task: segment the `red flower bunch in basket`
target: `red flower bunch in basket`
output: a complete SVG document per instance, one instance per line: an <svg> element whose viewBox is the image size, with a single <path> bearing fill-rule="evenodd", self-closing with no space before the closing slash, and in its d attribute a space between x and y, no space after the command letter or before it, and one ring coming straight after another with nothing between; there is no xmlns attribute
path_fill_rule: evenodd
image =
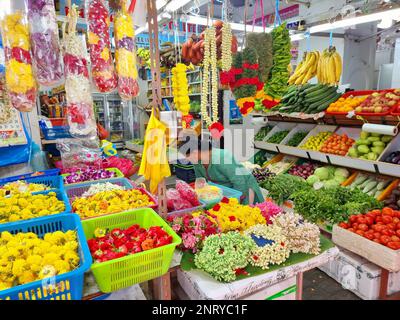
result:
<svg viewBox="0 0 400 320"><path fill-rule="evenodd" d="M96 262L103 262L123 257L128 255L137 253L159 247L172 243L172 236L171 236L159 226L153 226L148 229L142 228L136 224L124 230L116 228L109 232L101 229L95 229L95 238L88 240L88 245L92 256Z"/></svg>

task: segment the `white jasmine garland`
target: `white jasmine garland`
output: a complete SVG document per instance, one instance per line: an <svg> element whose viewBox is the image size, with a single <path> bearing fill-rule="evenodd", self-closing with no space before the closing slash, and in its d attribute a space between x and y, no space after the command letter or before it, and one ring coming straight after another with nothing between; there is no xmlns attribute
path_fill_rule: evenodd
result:
<svg viewBox="0 0 400 320"><path fill-rule="evenodd" d="M244 232L244 234L254 241L257 246L252 250L252 254L249 261L253 266L260 267L263 269L268 269L270 264L275 264L279 265L286 261L290 254L290 249L288 248L287 241L286 237L283 235L282 230L279 226L275 225L263 225L259 224L251 227ZM256 241L251 237L254 236L267 240L272 241L272 243L262 246L258 246Z"/></svg>
<svg viewBox="0 0 400 320"><path fill-rule="evenodd" d="M214 26L213 26L205 30L204 35L204 48L203 71L202 91L201 98L201 115L203 119L206 123L208 127L219 120L218 115L218 89L217 66L216 31ZM212 117L209 116L207 109L209 95L210 77L211 73L211 101Z"/></svg>
<svg viewBox="0 0 400 320"><path fill-rule="evenodd" d="M91 185L89 189L81 196L84 197L89 197L101 192L109 191L114 190L125 190L125 187L107 182L105 183L99 183Z"/></svg>
<svg viewBox="0 0 400 320"><path fill-rule="evenodd" d="M232 32L230 24L226 21L223 24L221 31L222 33L222 42L221 47L222 51L221 58L221 67L222 71L228 71L231 69L232 63L232 53L231 49L232 45Z"/></svg>
<svg viewBox="0 0 400 320"><path fill-rule="evenodd" d="M288 212L286 213L282 213L277 215L272 218L273 225L275 225L281 228L283 233L287 239L289 248L294 254L299 252L308 254L312 254L316 255L320 253L320 232L318 226L307 221L300 215L292 212Z"/></svg>

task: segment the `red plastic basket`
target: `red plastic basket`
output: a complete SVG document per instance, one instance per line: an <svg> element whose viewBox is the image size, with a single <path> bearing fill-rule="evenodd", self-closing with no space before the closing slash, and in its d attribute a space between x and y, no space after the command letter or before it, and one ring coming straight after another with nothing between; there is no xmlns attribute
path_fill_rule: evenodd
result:
<svg viewBox="0 0 400 320"><path fill-rule="evenodd" d="M375 92L377 92L373 90L365 90L361 91L350 91L343 94L339 99L342 98L346 99L347 98L350 96L362 96L369 95ZM347 115L348 112L328 112L327 110L326 114L329 115Z"/></svg>
<svg viewBox="0 0 400 320"><path fill-rule="evenodd" d="M49 118L49 119L53 126L63 126L67 124L67 122L66 118Z"/></svg>
<svg viewBox="0 0 400 320"><path fill-rule="evenodd" d="M371 113L363 112L357 113L356 111L356 115L363 116L386 116L390 114L393 107L386 112L384 113ZM392 92L396 89L388 89L384 90L375 90L357 91L352 92L364 92L363 96L364 95L371 94L375 92L381 93L384 92L389 93L387 92Z"/></svg>

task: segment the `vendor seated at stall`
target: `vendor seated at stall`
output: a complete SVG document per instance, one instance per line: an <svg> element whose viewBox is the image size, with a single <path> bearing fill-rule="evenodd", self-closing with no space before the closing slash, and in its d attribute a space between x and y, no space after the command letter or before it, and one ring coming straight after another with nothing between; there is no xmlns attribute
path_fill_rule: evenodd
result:
<svg viewBox="0 0 400 320"><path fill-rule="evenodd" d="M204 178L208 181L234 189L242 192L241 204L249 204L260 203L264 201L259 185L254 177L244 166L237 162L232 153L225 149L213 148L209 140L188 137L184 146L187 160L193 164L196 178Z"/></svg>

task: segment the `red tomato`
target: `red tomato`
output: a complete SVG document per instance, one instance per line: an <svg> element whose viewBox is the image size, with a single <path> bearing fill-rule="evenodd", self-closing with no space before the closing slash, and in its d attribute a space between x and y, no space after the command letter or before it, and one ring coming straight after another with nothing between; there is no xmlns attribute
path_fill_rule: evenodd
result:
<svg viewBox="0 0 400 320"><path fill-rule="evenodd" d="M361 216L363 217L358 217L357 219L357 223L361 224L365 224L366 222L366 221L365 217Z"/></svg>
<svg viewBox="0 0 400 320"><path fill-rule="evenodd" d="M394 210L392 208L386 207L382 209L382 215L385 215L393 217L394 213Z"/></svg>
<svg viewBox="0 0 400 320"><path fill-rule="evenodd" d="M392 223L393 223L397 225L400 221L400 217L399 219L396 215L394 218L393 216Z"/></svg>
<svg viewBox="0 0 400 320"><path fill-rule="evenodd" d="M382 222L382 216L376 216L375 219L376 222Z"/></svg>
<svg viewBox="0 0 400 320"><path fill-rule="evenodd" d="M374 234L369 233L365 233L364 236L366 238L370 240L373 240L374 238Z"/></svg>
<svg viewBox="0 0 400 320"><path fill-rule="evenodd" d="M392 230L396 230L396 225L394 223L390 223L386 225L387 227L388 228Z"/></svg>
<svg viewBox="0 0 400 320"><path fill-rule="evenodd" d="M381 244L381 243L380 239L376 238L372 240L375 242Z"/></svg>
<svg viewBox="0 0 400 320"><path fill-rule="evenodd" d="M386 245L387 243L391 241L391 237L390 237L386 235L382 235L380 238L381 243Z"/></svg>
<svg viewBox="0 0 400 320"><path fill-rule="evenodd" d="M355 215L351 215L349 218L350 223L352 223L356 222L357 218L357 216Z"/></svg>
<svg viewBox="0 0 400 320"><path fill-rule="evenodd" d="M387 243L387 246L392 249L395 250L396 250L400 249L400 242L391 242Z"/></svg>
<svg viewBox="0 0 400 320"><path fill-rule="evenodd" d="M373 219L374 220L375 219L375 215L371 212L367 212L369 213L365 214L366 217L369 217Z"/></svg>
<svg viewBox="0 0 400 320"><path fill-rule="evenodd" d="M374 238L380 239L381 235L382 234L378 232L374 232L374 234L373 232Z"/></svg>
<svg viewBox="0 0 400 320"><path fill-rule="evenodd" d="M396 210L393 212L394 216L395 217L400 218L400 211Z"/></svg>
<svg viewBox="0 0 400 320"><path fill-rule="evenodd" d="M398 224L397 222L396 229L400 229L400 221Z"/></svg>
<svg viewBox="0 0 400 320"><path fill-rule="evenodd" d="M358 229L358 223L354 223L351 225L352 227L353 228L356 230Z"/></svg>
<svg viewBox="0 0 400 320"><path fill-rule="evenodd" d="M382 232L382 231L384 228L384 226L380 225L376 225L372 226L372 229L376 231L377 232Z"/></svg>
<svg viewBox="0 0 400 320"><path fill-rule="evenodd" d="M356 233L357 234L361 236L364 236L364 231L360 230L357 230Z"/></svg>
<svg viewBox="0 0 400 320"><path fill-rule="evenodd" d="M395 232L393 230L389 229L385 229L380 232L384 235L391 236L395 235Z"/></svg>
<svg viewBox="0 0 400 320"><path fill-rule="evenodd" d="M364 232L368 230L369 229L367 225L365 224L359 224L358 226L358 230L362 230Z"/></svg>
<svg viewBox="0 0 400 320"><path fill-rule="evenodd" d="M366 224L370 226L371 225L374 223L374 218L370 217L371 216L367 216L365 217L366 223Z"/></svg>
<svg viewBox="0 0 400 320"><path fill-rule="evenodd" d="M393 219L392 218L392 217L388 215L384 215L382 218L382 222L386 224L387 224L391 223Z"/></svg>
<svg viewBox="0 0 400 320"><path fill-rule="evenodd" d="M398 236L394 235L392 236L391 237L391 241L394 242L400 242L400 238Z"/></svg>
<svg viewBox="0 0 400 320"><path fill-rule="evenodd" d="M400 237L400 229L399 229L397 230L396 231L396 235Z"/></svg>
<svg viewBox="0 0 400 320"><path fill-rule="evenodd" d="M348 228L350 229L346 229L351 232L355 232L356 231L352 228Z"/></svg>
<svg viewBox="0 0 400 320"><path fill-rule="evenodd" d="M379 215L381 215L381 210L377 209L370 211L370 213L376 216Z"/></svg>
<svg viewBox="0 0 400 320"><path fill-rule="evenodd" d="M342 223L339 223L339 227L346 229L350 228L348 227L350 226L346 223L344 222L340 222Z"/></svg>

